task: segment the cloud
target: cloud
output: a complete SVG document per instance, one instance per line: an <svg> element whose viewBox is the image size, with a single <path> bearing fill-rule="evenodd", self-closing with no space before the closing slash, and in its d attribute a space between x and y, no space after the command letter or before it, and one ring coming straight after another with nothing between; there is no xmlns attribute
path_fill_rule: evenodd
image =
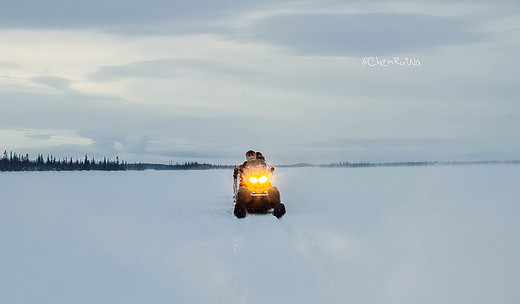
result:
<svg viewBox="0 0 520 304"><path fill-rule="evenodd" d="M61 77L53 76L37 76L39 77L35 77L31 78L32 81L36 83L45 85L49 87L54 88L61 90L68 90L71 82L69 79Z"/></svg>
<svg viewBox="0 0 520 304"><path fill-rule="evenodd" d="M389 54L401 54L427 48L450 44L463 44L482 39L482 35L468 31L469 25L459 19L413 14L383 13L385 14L302 14L276 15L257 21L244 35L245 39L260 40L288 48L291 52L301 55L328 56L367 56Z"/></svg>
<svg viewBox="0 0 520 304"><path fill-rule="evenodd" d="M241 158L244 148L236 148L245 142L265 142L265 138L251 137L262 132L274 133L280 130L281 125L273 123L268 117L255 117L255 124L250 124L251 116L233 117L232 113L210 117L206 111L196 111L186 116L186 109L178 111L176 105L151 106L132 103L116 98L82 94L72 90L64 94L0 91L0 100L4 100L3 109L0 113L0 132L4 132L4 149L22 149L30 153L54 153L57 157L83 155L87 153L92 157L114 156L118 155L128 161L154 161L161 162L194 160L209 161L213 160L222 163L234 163L229 159L234 157ZM59 130L73 133L83 140L77 146L71 136L55 137L61 140L50 140L54 133L60 134ZM9 132L14 129L42 130L42 132ZM44 130L57 130L52 133ZM36 147L31 150L31 143ZM263 126L260 130L257 125Z"/></svg>
<svg viewBox="0 0 520 304"><path fill-rule="evenodd" d="M143 2L135 1L108 1L110 2L92 1L87 2L75 0L63 2L53 0L45 2L27 0L29 1L16 1L3 6L3 13L0 19L0 25L4 27L10 27L29 28L33 27L44 28L71 28L100 27L128 23L140 23L150 20L162 20L171 16L175 16L191 14L195 13L189 4L184 4L172 2L158 1Z"/></svg>
<svg viewBox="0 0 520 304"><path fill-rule="evenodd" d="M1 61L0 62L0 68L5 69L17 69L22 67L21 65L13 62Z"/></svg>
<svg viewBox="0 0 520 304"><path fill-rule="evenodd" d="M164 79L177 77L191 73L208 73L235 76L251 76L257 72L242 68L235 67L215 60L199 59L185 58L183 59L163 59L143 61L136 62L124 65L114 66L105 66L101 67L95 72L86 76L91 80L98 81L108 81L123 78L141 78Z"/></svg>
<svg viewBox="0 0 520 304"><path fill-rule="evenodd" d="M214 25L215 21L229 14L235 14L240 11L248 10L257 7L267 7L275 1L249 1L229 0L215 1L205 0L183 1L170 1L160 0L140 1L136 0L130 1L121 0L105 1L89 1L73 0L64 2L56 0L51 0L43 2L36 0L19 0L3 4L0 13L0 28L53 28L68 29L91 28L123 32L130 34L146 34L170 32L200 32L202 25L209 32ZM165 25L170 24L170 28L158 27L153 25Z"/></svg>
<svg viewBox="0 0 520 304"><path fill-rule="evenodd" d="M0 129L0 142L9 142L11 145L10 149L44 148L50 146L63 145L88 146L92 144L91 140L89 138L83 137L77 134L72 130L67 130L61 129L56 130L34 129Z"/></svg>

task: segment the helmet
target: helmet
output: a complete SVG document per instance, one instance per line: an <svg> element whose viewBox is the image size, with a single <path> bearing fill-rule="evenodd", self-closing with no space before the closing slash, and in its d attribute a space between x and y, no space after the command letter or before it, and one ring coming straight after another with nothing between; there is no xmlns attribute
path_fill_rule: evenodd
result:
<svg viewBox="0 0 520 304"><path fill-rule="evenodd" d="M247 161L251 161L256 159L256 155L255 151L251 150L250 149L247 153L246 151L246 157Z"/></svg>
<svg viewBox="0 0 520 304"><path fill-rule="evenodd" d="M261 152L257 152L256 155L256 159L262 160L266 160L265 159Z"/></svg>

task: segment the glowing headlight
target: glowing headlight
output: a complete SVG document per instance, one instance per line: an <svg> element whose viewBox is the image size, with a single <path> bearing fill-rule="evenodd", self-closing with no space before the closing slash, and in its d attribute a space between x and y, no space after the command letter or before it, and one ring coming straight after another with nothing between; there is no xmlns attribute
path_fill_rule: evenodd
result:
<svg viewBox="0 0 520 304"><path fill-rule="evenodd" d="M267 176L262 176L259 178L257 178L252 176L248 178L251 183L264 183L268 181Z"/></svg>

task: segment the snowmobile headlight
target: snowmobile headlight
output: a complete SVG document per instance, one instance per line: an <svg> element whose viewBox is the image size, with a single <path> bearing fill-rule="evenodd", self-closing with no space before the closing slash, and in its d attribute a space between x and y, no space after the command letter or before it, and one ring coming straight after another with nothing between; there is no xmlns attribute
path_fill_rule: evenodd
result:
<svg viewBox="0 0 520 304"><path fill-rule="evenodd" d="M254 184L258 183L262 183L262 184L267 182L268 180L267 176L263 176L259 177L250 176L248 180L250 180L248 181Z"/></svg>

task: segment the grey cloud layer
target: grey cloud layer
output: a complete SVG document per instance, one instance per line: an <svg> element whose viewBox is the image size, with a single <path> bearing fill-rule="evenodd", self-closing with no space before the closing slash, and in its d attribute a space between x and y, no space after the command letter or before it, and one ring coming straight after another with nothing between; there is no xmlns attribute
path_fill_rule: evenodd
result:
<svg viewBox="0 0 520 304"><path fill-rule="evenodd" d="M244 13L258 9L275 9L284 5L261 1L252 1L244 2L232 0L222 1L167 1L153 0L149 2L123 1L98 2L64 1L13 1L4 6L0 14L0 28L57 28L62 29L85 28L94 28L112 32L137 35L197 33L216 33L228 38L250 41L260 41L287 48L293 53L300 55L339 56L368 56L373 54L382 55L407 52L449 44L464 44L485 38L484 34L471 31L474 23L460 19L430 16L426 14L409 14L395 13L375 14L361 13L357 14L289 13L259 19L242 28L224 26L226 20L239 17ZM330 9L341 3L327 2ZM295 3L287 2L284 7L299 6Z"/></svg>
<svg viewBox="0 0 520 304"><path fill-rule="evenodd" d="M52 76L37 76L39 77L35 77L31 78L32 81L36 83L45 85L54 88L61 90L68 90L71 82L70 80L62 77Z"/></svg>
<svg viewBox="0 0 520 304"><path fill-rule="evenodd" d="M101 67L95 72L86 76L90 79L97 81L105 81L123 78L170 78L191 73L208 73L235 76L255 75L256 71L235 67L218 61L210 60L184 58L186 59L166 59L154 60L135 62L130 64L118 66L107 66Z"/></svg>
<svg viewBox="0 0 520 304"><path fill-rule="evenodd" d="M226 14L269 5L270 1L245 1L231 0L213 1L209 0L175 1L162 0L134 1L117 0L109 1L93 1L73 0L67 1L51 0L47 1L31 0L22 0L18 1L10 1L2 4L0 12L0 27L9 28L107 28L128 25L161 23L165 21L177 21L181 24L187 22L193 25L205 19L215 19L226 15Z"/></svg>
<svg viewBox="0 0 520 304"><path fill-rule="evenodd" d="M76 130L78 135L92 140L93 146L62 146L45 148L45 153L54 153L60 157L80 155L87 153L91 156L115 155L122 153L113 146L118 142L122 144L127 155L138 155L130 161L141 161L145 158L160 161L164 158L194 158L217 159L231 156L238 143L247 141L251 134L260 132L274 133L286 127L280 122L271 121L268 117L255 117L255 124L250 124L251 116L235 117L228 115L220 115L216 117L208 117L207 113L201 112L197 115L183 115L176 106L150 107L146 105L133 104L117 98L82 94L68 89L64 94L54 94L0 91L3 109L0 113L0 129L28 129ZM38 150L27 149L23 151L33 154L43 152ZM30 135L44 139L46 134ZM262 125L262 130L257 130L257 125ZM265 142L264 138L255 142Z"/></svg>
<svg viewBox="0 0 520 304"><path fill-rule="evenodd" d="M407 52L447 44L462 44L474 41L483 36L469 31L469 25L456 19L413 14L295 14L291 15L280 15L261 20L248 30L246 37L250 39L270 42L274 44L287 47L294 53L305 55L336 56L369 56L375 54L387 54Z"/></svg>

